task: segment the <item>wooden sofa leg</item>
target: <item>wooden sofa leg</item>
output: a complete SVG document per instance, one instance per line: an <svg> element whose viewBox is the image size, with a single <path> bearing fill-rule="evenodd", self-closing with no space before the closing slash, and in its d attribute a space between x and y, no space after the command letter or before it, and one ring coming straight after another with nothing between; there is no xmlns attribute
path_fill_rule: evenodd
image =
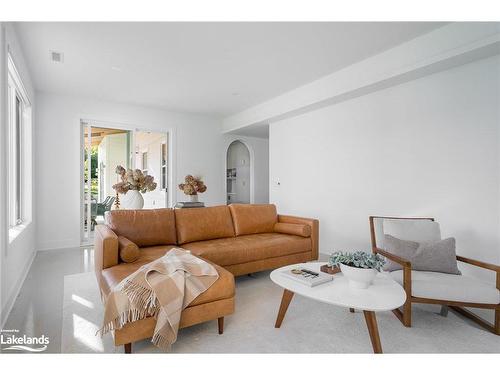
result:
<svg viewBox="0 0 500 375"><path fill-rule="evenodd" d="M224 317L219 317L218 320L218 332L219 334L223 334L224 324Z"/></svg>
<svg viewBox="0 0 500 375"><path fill-rule="evenodd" d="M126 343L128 344L124 344L124 350L125 354L131 354L132 352L132 343Z"/></svg>
<svg viewBox="0 0 500 375"><path fill-rule="evenodd" d="M349 308L349 310L351 313L355 313L355 309L353 308Z"/></svg>

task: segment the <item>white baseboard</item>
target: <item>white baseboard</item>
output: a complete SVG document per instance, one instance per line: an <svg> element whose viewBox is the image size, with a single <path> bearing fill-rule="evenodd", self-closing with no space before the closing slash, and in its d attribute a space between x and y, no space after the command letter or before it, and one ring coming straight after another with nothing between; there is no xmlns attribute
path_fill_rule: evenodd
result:
<svg viewBox="0 0 500 375"><path fill-rule="evenodd" d="M74 239L64 239L66 240L49 241L40 243L37 247L37 251L43 251L59 249L64 249L80 247L80 245L79 241L75 241Z"/></svg>
<svg viewBox="0 0 500 375"><path fill-rule="evenodd" d="M15 285L7 299L7 301L1 312L1 316L0 329L4 329L3 328L18 296L30 270L34 260L37 252L34 250L31 256L26 265L22 271L22 275L17 281Z"/></svg>

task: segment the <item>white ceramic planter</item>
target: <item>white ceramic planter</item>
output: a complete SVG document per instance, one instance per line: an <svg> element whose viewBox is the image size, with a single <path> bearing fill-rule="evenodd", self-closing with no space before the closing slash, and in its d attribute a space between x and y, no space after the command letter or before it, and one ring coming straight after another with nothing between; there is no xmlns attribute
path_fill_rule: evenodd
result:
<svg viewBox="0 0 500 375"><path fill-rule="evenodd" d="M359 268L348 266L349 265L340 264L340 268L342 273L349 281L350 287L357 289L366 289L371 285L373 281L376 276L377 271L374 269L368 268L370 269Z"/></svg>
<svg viewBox="0 0 500 375"><path fill-rule="evenodd" d="M121 203L121 207L125 209L142 209L144 206L144 199L142 195L139 191L135 190L130 190L125 194L121 196L124 197L120 199Z"/></svg>
<svg viewBox="0 0 500 375"><path fill-rule="evenodd" d="M198 202L198 195L196 194L192 195L189 195L190 199L190 202Z"/></svg>

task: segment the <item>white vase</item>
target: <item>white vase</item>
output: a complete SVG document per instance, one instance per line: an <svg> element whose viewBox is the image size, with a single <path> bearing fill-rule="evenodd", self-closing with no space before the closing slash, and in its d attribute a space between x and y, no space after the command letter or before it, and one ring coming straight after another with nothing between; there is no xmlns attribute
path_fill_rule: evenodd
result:
<svg viewBox="0 0 500 375"><path fill-rule="evenodd" d="M189 195L190 199L190 202L198 202L198 195L196 194L194 195Z"/></svg>
<svg viewBox="0 0 500 375"><path fill-rule="evenodd" d="M352 267L341 263L340 268L343 275L347 278L349 282L349 286L356 289L365 289L369 287L372 283L376 276L377 270L370 268L366 269L362 268Z"/></svg>
<svg viewBox="0 0 500 375"><path fill-rule="evenodd" d="M144 206L144 199L142 195L139 191L135 190L129 190L126 194L122 195L121 204L122 208L127 209L142 209Z"/></svg>

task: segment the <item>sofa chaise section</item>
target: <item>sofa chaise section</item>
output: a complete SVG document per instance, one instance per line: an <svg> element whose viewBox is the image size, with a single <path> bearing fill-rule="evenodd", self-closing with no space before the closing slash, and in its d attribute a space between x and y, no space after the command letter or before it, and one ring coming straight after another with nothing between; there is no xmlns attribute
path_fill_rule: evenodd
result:
<svg viewBox="0 0 500 375"><path fill-rule="evenodd" d="M103 301L105 301L110 292L115 285L142 266L164 255L171 249L176 247L175 217L172 209L161 209L157 210L119 210L110 212L106 218L107 225L97 225L95 232L95 271ZM219 334L223 332L223 317L234 313L234 277L230 272L219 266L214 264L219 274L219 279L206 291L198 296L182 313L179 329L212 320L218 319ZM152 337L156 323L152 316L147 318L127 324L120 329L113 331L115 346L124 345L126 353L130 353L133 342ZM121 262L119 254L118 235L134 239L140 247L139 259L130 263ZM145 237L141 237L140 233L146 233Z"/></svg>

